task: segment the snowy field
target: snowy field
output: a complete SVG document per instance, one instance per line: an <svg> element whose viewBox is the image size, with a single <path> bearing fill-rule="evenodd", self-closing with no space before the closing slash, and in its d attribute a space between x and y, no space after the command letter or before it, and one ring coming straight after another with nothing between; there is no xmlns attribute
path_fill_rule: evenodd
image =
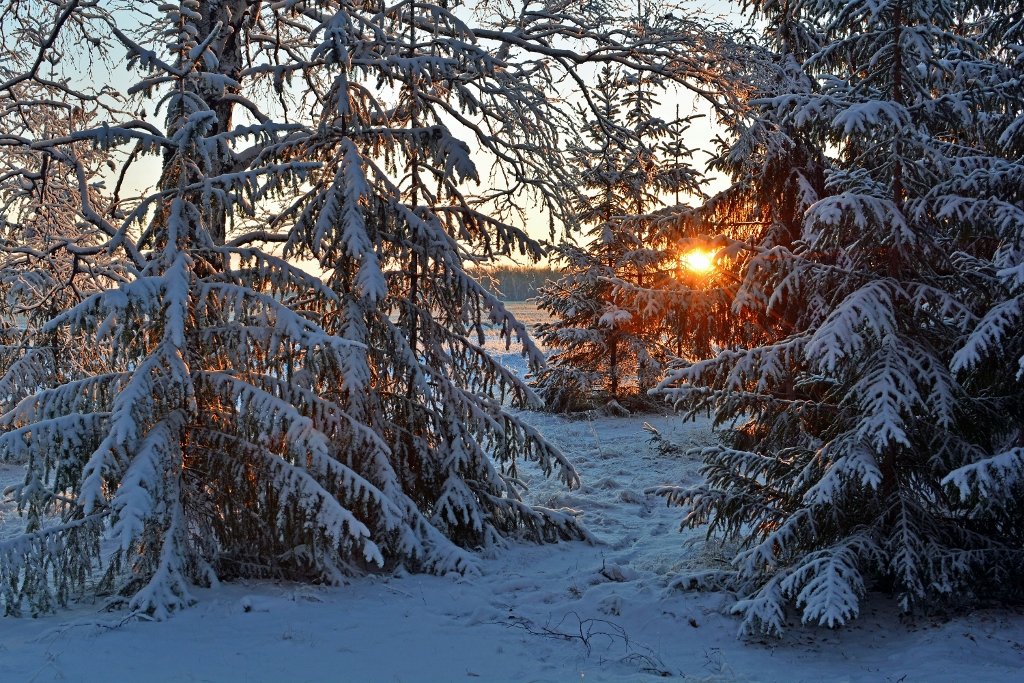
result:
<svg viewBox="0 0 1024 683"><path fill-rule="evenodd" d="M718 563L720 558L700 552L700 532L678 532L680 512L642 494L645 488L662 483L697 481L697 462L680 455L659 456L641 426L649 421L667 438L683 445L703 445L713 438L706 423L686 424L671 415L571 421L551 415L529 414L529 420L573 459L585 483L581 491L568 492L534 472L526 472L532 500L549 506L577 508L599 544L565 543L551 546L511 545L482 558L480 576L415 576L367 577L333 588L274 583L237 583L195 592L200 603L166 622L133 622L89 604L41 618L0 619L0 681L133 682L137 681L284 682L533 681L537 682L644 681L666 676L687 681L827 681L956 682L1024 680L1024 612L982 611L957 619L900 620L888 602L872 602L852 627L837 631L803 629L794 623L784 638L745 643L735 639L737 621L721 612L729 606L727 596L671 591L667 586L675 571ZM10 533L11 503L0 503L0 536ZM14 480L21 474L10 466L0 468L0 483ZM521 367L514 353L506 358L510 366Z"/></svg>

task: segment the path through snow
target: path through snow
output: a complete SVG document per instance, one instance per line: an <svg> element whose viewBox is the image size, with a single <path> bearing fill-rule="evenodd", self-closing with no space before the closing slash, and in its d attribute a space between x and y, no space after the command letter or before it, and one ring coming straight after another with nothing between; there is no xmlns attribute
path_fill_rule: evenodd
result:
<svg viewBox="0 0 1024 683"><path fill-rule="evenodd" d="M102 613L92 604L38 619L0 619L0 682L68 680L109 683L144 681L285 682L318 681L535 681L539 682L644 681L664 675L690 681L1017 681L1024 666L1024 616L1004 611L978 613L948 622L899 623L887 604L870 604L854 626L838 632L793 628L782 641L745 644L735 639L737 621L720 613L727 603L725 596L674 592L665 588L673 572L690 565L715 561L696 552L697 532L678 533L680 512L642 494L646 486L696 479L696 462L681 455L657 456L640 426L646 418L672 440L690 445L711 441L707 423L685 424L675 416L574 421L532 413L528 419L572 457L585 481L582 490L571 492L529 471L530 498L545 505L577 508L600 544L564 543L551 546L514 545L483 559L479 577L396 576L359 579L344 587L328 588L266 583L233 584L196 592L200 604L163 623L121 622L122 615Z"/></svg>

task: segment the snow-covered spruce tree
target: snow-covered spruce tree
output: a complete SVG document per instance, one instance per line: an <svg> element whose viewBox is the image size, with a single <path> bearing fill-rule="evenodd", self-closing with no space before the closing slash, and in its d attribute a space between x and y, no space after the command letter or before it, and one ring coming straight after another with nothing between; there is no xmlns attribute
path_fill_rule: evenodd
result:
<svg viewBox="0 0 1024 683"><path fill-rule="evenodd" d="M538 291L538 306L552 315L555 320L538 326L538 338L553 351L548 358L548 365L534 381L548 408L557 411L578 409L593 400L594 391L602 391L612 398L618 398L625 360L620 360L622 326L628 313L615 317L611 308L611 281L619 255L615 249L616 241L612 228L614 217L626 214L625 199L619 179L628 151L628 133L620 127L622 76L609 64L599 74L593 96L597 116L589 117L585 108L580 115L589 119L585 131L592 145L574 151L573 160L580 164L583 187L593 192L580 200L588 205L579 207L580 221L589 226L587 244L582 247L565 241L558 247L557 258L564 263L565 275Z"/></svg>
<svg viewBox="0 0 1024 683"><path fill-rule="evenodd" d="M553 151L558 131L549 125L544 96L513 64L498 60L474 42L472 32L443 6L413 2L372 18L370 35L338 14L315 55L337 70L337 77L327 93L315 134L294 140L294 154L321 162L313 175L315 189L291 204L276 221L295 220L285 249L296 256L315 258L327 274L327 284L339 296L339 308L330 321L330 330L361 345L360 359L368 371L362 385L338 385L336 400L385 442L398 479L392 485L404 491L435 527L462 546L477 547L494 543L500 535L525 527L539 540L584 535L570 515L521 503L515 481L520 460L537 460L547 473L557 467L568 486L577 484L574 469L529 426L501 407L508 394L518 406L536 402L528 388L483 350L484 323L495 325L507 342L519 341L534 368L544 359L524 330L497 299L467 273L463 261L477 262L518 251L537 259L540 246L518 228L484 214L462 190L467 180L480 180L467 143L455 137L449 126L502 127L507 140L489 142L490 151L543 169L544 161L506 148L519 144ZM355 84L368 78L394 92L392 102ZM393 37L384 47L374 33Z"/></svg>
<svg viewBox="0 0 1024 683"><path fill-rule="evenodd" d="M49 106L22 96L23 84L54 83L67 98L108 103L103 116L59 133L39 129L1 139L3 145L42 155L79 180L77 219L99 232L121 275L42 325L42 334L64 334L85 360L75 378L47 377L0 416L0 458L25 464L27 479L12 492L26 519L25 533L0 544L0 597L7 612L44 610L93 589L122 596L132 610L161 617L189 602L189 586L237 576L274 576L333 581L344 573L397 565L428 571L466 571L473 563L469 550L521 531L538 540L585 535L571 514L524 505L517 494L517 468L527 459L575 486L577 475L559 452L502 407L503 394L528 402L532 392L482 351L483 323L492 321L511 344L518 338L533 363L541 359L520 325L462 267L513 250L536 256L540 247L502 217L515 210L521 191L530 189L555 212L565 204L556 182L565 177L555 151L560 117L544 94L556 74L593 58L668 73L681 68L659 42L629 36L543 5L472 31L449 8L428 2L380 3L214 0L139 5L143 16L109 15L96 3L15 1L7 12L32 50L5 50L4 107ZM73 69L59 78L39 71L62 63L51 49L68 40L89 56L126 53L137 82L123 102L106 90L72 86ZM108 191L71 150L83 141L108 154L120 178L135 176L147 156L160 167L154 190L135 200L92 201L89 193ZM470 193L478 173L468 153L471 143L490 151L503 175L503 187L477 198ZM564 27L567 34L603 48L583 55L549 43ZM314 258L324 277L313 276L273 252L276 243L290 256ZM49 258L78 258L67 244Z"/></svg>
<svg viewBox="0 0 1024 683"><path fill-rule="evenodd" d="M574 151L573 160L580 166L583 187L588 191L578 205L578 221L587 226L584 247L566 240L556 250L557 257L565 266L565 275L540 291L537 304L556 318L537 327L540 340L552 349L548 367L537 376L536 385L551 410L577 409L599 398L621 401L642 399L662 376L671 352L666 339L666 320L671 311L665 298L658 295L672 275L676 254L674 246L649 213L671 195L700 193L701 177L690 164L690 151L669 137L684 134L687 120L665 121L658 116L658 95L666 92L666 81L653 76L627 74L607 66L598 76L586 132L590 144ZM645 30L647 13L641 4L639 31Z"/></svg>
<svg viewBox="0 0 1024 683"><path fill-rule="evenodd" d="M994 595L1018 595L1024 574L1021 444L1024 391L1017 362L1022 352L1019 332L1020 258L1024 224L1020 135L1024 98L1020 78L1019 27L983 3L934 0L896 0L880 3L751 3L776 35L800 42L779 45L807 77L788 67L790 87L755 100L766 142L783 166L762 175L736 172L742 193L762 203L792 178L792 209L779 214L778 228L745 242L723 236L717 241L746 264L734 301L735 310L752 310L765 327L763 342L734 347L673 373L661 391L687 410L712 410L719 423L735 423L723 446L701 450L707 483L694 488L664 487L658 491L672 504L688 506L685 526L709 525L709 534L742 541L732 570L690 577L683 581L735 590L743 631L782 632L788 606L796 606L803 621L836 627L857 615L861 598L872 587L894 592L905 611L938 597L954 603Z"/></svg>
<svg viewBox="0 0 1024 683"><path fill-rule="evenodd" d="M290 298L303 294L308 310L317 311L322 284L274 259L225 251L223 235L232 189L254 190L259 172L232 178L224 176L224 129L202 95L212 76L199 70L198 59L216 36L201 40L190 15L196 8L170 12L159 28L169 40L168 62L149 54L161 71L143 85L166 82L167 133L141 123L74 130L67 136L42 140L51 158L85 172L64 149L82 139L110 148L125 140L164 154L158 193L148 196L119 228L107 225L111 249L123 244L133 266L130 280L90 296L47 322L41 333L66 331L92 361L81 376L32 393L2 415L4 457L26 465L26 481L13 492L27 520L24 534L2 545L3 601L8 612L46 609L83 589L100 570L102 588L125 593L132 608L158 617L189 601L189 582L227 575L277 571L333 578L347 565L382 560L382 545L369 540L370 526L386 528L407 544L417 537L392 500L338 457L354 445L372 453L375 440L367 429L307 397L306 405L279 389L300 366L324 364L324 376L346 383L359 371L349 356L354 344L325 333L312 317L289 309ZM137 238L128 232L138 223L143 229ZM237 268L227 267L230 257L240 260Z"/></svg>

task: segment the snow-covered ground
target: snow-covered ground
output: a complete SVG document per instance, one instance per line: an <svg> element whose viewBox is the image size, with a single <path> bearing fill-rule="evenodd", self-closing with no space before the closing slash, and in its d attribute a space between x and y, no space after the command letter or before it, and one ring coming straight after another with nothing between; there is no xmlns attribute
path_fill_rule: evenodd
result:
<svg viewBox="0 0 1024 683"><path fill-rule="evenodd" d="M684 424L674 415L573 420L533 413L529 420L574 459L585 485L572 493L534 473L526 472L532 500L549 506L577 508L599 544L511 545L483 557L479 577L392 576L355 579L347 586L329 588L277 583L238 583L196 592L199 604L163 623L125 621L123 614L103 612L90 603L44 618L0 619L0 683L51 680L111 683L143 681L283 682L416 681L644 681L665 675L691 681L1007 681L1024 679L1024 612L982 611L951 620L901 621L886 601L870 601L854 625L837 632L793 626L784 638L745 643L736 639L737 621L721 612L729 605L726 596L672 591L666 587L676 570L720 561L700 551L700 532L678 532L680 512L642 494L649 485L696 480L698 463L682 455L657 455L641 425L649 421L667 438L684 445L708 443L713 438L706 423ZM0 482L18 477L16 468L0 467ZM0 503L0 523L14 511Z"/></svg>

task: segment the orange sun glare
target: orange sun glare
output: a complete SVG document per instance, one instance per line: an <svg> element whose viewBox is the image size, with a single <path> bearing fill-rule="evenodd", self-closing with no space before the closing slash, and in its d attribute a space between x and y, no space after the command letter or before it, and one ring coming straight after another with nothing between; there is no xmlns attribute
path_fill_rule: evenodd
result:
<svg viewBox="0 0 1024 683"><path fill-rule="evenodd" d="M692 273L701 275L709 273L714 270L715 266L714 259L715 253L700 249L695 249L685 253L680 256L679 262L682 268Z"/></svg>

